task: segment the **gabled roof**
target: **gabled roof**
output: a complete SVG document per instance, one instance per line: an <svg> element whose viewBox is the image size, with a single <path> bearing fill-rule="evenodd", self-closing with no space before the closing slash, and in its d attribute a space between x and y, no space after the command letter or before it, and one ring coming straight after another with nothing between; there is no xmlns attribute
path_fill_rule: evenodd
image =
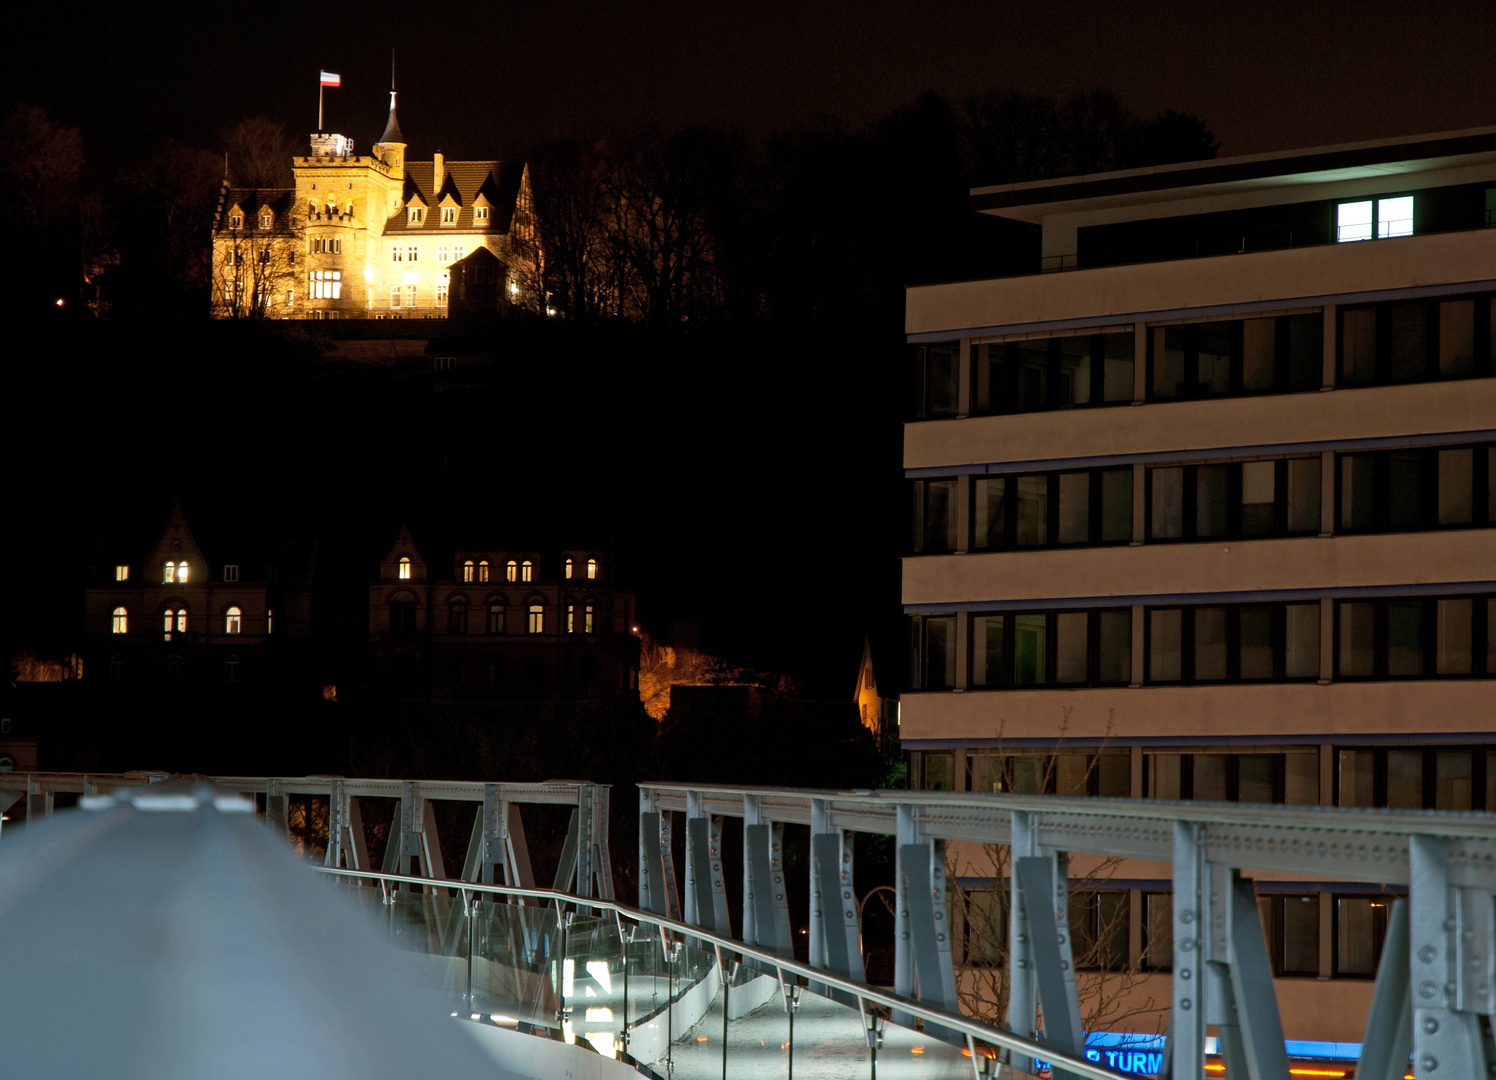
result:
<svg viewBox="0 0 1496 1080"><path fill-rule="evenodd" d="M229 231L229 219L231 211L237 207L244 215L244 224L239 232L252 232L258 230L258 211L267 206L275 213L275 220L271 231L283 233L295 200L295 188L244 188L225 185L221 191L213 228L215 233Z"/></svg>
<svg viewBox="0 0 1496 1080"><path fill-rule="evenodd" d="M456 226L447 226L445 231L469 231L504 235L509 231L525 170L525 162L479 161L475 162L447 161L445 167L446 174L441 189L442 196L451 189L459 206ZM408 202L417 194L427 206L437 203L441 197L435 195L435 167L433 161L408 161L406 165L405 197ZM403 209L390 216L385 228L386 233L406 231L437 231L436 223L411 226ZM480 193L492 209L489 222L475 222L472 205Z"/></svg>

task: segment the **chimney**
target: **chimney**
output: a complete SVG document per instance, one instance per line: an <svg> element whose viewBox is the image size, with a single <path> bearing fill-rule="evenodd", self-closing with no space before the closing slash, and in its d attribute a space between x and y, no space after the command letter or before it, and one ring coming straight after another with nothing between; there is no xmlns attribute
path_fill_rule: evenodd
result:
<svg viewBox="0 0 1496 1080"><path fill-rule="evenodd" d="M441 152L437 151L434 156L434 185L431 198L436 199L439 195L443 185L445 177L444 166L444 158Z"/></svg>

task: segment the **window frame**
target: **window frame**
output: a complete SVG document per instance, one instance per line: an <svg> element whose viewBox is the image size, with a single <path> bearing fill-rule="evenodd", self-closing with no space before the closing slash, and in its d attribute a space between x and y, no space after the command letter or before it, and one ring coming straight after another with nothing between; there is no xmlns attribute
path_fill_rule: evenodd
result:
<svg viewBox="0 0 1496 1080"><path fill-rule="evenodd" d="M1239 685L1318 682L1321 674L1287 676L1287 610L1290 605L1317 603L1319 601L1299 601L1262 601L1210 604L1161 604L1145 606L1143 620L1143 683L1144 687ZM1196 676L1195 634L1197 613L1204 609L1226 609L1225 651L1226 655L1226 675L1218 679L1201 679ZM1246 609L1269 609L1273 673L1270 677L1246 678L1241 677L1241 615ZM1154 612L1180 611L1180 677L1176 679L1158 679L1153 676L1154 644L1152 630Z"/></svg>
<svg viewBox="0 0 1496 1080"><path fill-rule="evenodd" d="M1496 677L1496 659L1491 656L1491 622L1496 619L1496 593L1453 593L1433 595L1360 597L1334 600L1332 675L1335 681L1364 682L1427 680L1470 680ZM1468 672L1439 672L1438 602L1469 600L1471 620L1469 630L1470 668ZM1390 674L1389 669L1390 606L1394 603L1420 605L1422 671L1414 674ZM1372 673L1367 675L1343 674L1342 635L1343 607L1347 604L1371 604L1373 620Z"/></svg>
<svg viewBox="0 0 1496 1080"><path fill-rule="evenodd" d="M970 343L968 385L971 416L991 416L1024 413L1113 407L1131 404L1134 400L1137 363L1134 329L1123 332L1080 334L1062 334L1008 341ZM1063 367L1061 341L1090 340L1088 399L1084 402L1063 401ZM1019 368L1018 353L1021 348L1036 352L1040 343L1047 354L1045 362L1045 386L1042 403L1033 407L1019 407L1014 404L1021 397L1017 386ZM1126 380L1126 393L1119 397L1106 399L1106 345L1109 338L1127 341L1132 351L1130 378ZM989 386L987 404L983 404L980 392L983 364L1001 364L1003 385L1000 391ZM990 359L992 350L1002 350L1005 355L999 360ZM991 405L990 400L1000 396L1003 405Z"/></svg>
<svg viewBox="0 0 1496 1080"><path fill-rule="evenodd" d="M1293 530L1289 528L1289 477L1291 461L1312 461L1319 467L1320 455L1308 454L1243 460L1194 462L1189 464L1152 464L1144 468L1143 517L1143 539L1145 544L1213 543L1225 541L1248 541L1318 536L1324 532L1323 509L1323 479L1318 504L1319 525L1312 529ZM1269 460L1274 466L1273 531L1248 533L1243 530L1242 513L1243 466ZM1181 469L1183 474L1181 507L1180 536L1154 536L1155 521L1154 506L1155 473L1160 469ZM1227 470L1224 508L1225 528L1220 534L1199 535L1199 469L1223 467Z"/></svg>
<svg viewBox="0 0 1496 1080"><path fill-rule="evenodd" d="M1496 373L1496 351L1493 347L1493 309L1496 305L1496 292L1477 292L1345 305L1336 308L1335 385L1346 388L1420 383L1484 377ZM1417 377L1405 378L1393 376L1392 333L1391 320L1394 307L1422 306L1425 312L1425 335L1423 371ZM1470 301L1474 308L1472 332L1472 365L1469 373L1443 373L1440 369L1440 338L1443 331L1441 305ZM1346 368L1346 318L1370 310L1375 314L1373 372L1370 378L1358 378Z"/></svg>
<svg viewBox="0 0 1496 1080"><path fill-rule="evenodd" d="M967 485L969 549L973 551L1039 550L1043 549L1126 546L1133 541L1136 512L1133 496L1133 465L1032 473L975 474L960 480ZM1060 499L1061 477L1085 474L1088 478L1087 515L1087 540L1063 543L1060 539ZM1044 479L1046 487L1045 542L1038 544L1018 544L1018 485L1024 479ZM1005 481L1002 499L1003 537L1001 543L991 543L979 544L977 484L998 479ZM1110 540L1104 539L1105 501L1105 478L1108 473L1124 474L1129 518L1125 536Z"/></svg>
<svg viewBox="0 0 1496 1080"><path fill-rule="evenodd" d="M1102 687L1122 687L1131 685L1133 637L1131 607L1112 605L1092 608L1049 608L1038 610L969 612L965 615L967 634L967 692L1030 690L1069 690ZM1044 654L1047 660L1044 678L1037 682L1018 682L1016 677L1017 645L1013 618L1020 616L1045 616ZM1086 615L1085 680L1059 682L1059 617L1063 615ZM1102 618L1104 614L1123 615L1127 629L1127 661L1123 678L1102 680ZM990 682L984 664L983 683L976 682L978 644L975 623L976 618L1001 619L1002 655L998 664L999 680Z"/></svg>

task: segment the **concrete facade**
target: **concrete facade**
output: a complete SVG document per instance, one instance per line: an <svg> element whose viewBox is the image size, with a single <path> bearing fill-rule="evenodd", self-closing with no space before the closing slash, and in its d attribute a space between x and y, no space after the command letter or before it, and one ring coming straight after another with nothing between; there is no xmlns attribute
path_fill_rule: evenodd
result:
<svg viewBox="0 0 1496 1080"><path fill-rule="evenodd" d="M1496 400L1496 129L974 190L979 210L1041 226L1046 273L910 288L905 313L919 404L905 431L904 467L913 499L913 532L901 579L910 622L911 690L902 696L901 737L912 758L911 786L1306 803L1496 811L1496 721L1489 699L1496 672ZM1259 891L1288 1039L1359 1040L1371 983L1357 940L1378 939L1381 901L1329 880L1267 883ZM1169 892L1165 869L1126 862L1097 875L1099 892L1127 893L1124 967L1135 977L1127 996L1167 1003L1167 959L1149 953L1149 896ZM1128 257L1125 238L1157 231L1179 249L1193 227L1221 229L1228 214L1245 215L1239 253L1183 258ZM956 873L979 894L993 873L989 854L955 848ZM1273 221L1318 221L1317 231L1272 233ZM1136 231L1087 242L1118 222ZM1349 242L1359 212L1371 238ZM1087 265L1088 249L1125 264ZM1154 1017L1137 1014L1126 1023L1150 1031Z"/></svg>

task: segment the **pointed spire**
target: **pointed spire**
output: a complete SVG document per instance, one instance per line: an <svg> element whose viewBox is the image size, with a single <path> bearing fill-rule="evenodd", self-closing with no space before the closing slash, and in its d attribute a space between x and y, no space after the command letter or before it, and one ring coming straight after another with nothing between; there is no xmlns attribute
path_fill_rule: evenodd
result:
<svg viewBox="0 0 1496 1080"><path fill-rule="evenodd" d="M404 145L405 141L398 124L396 112L395 65L395 54L392 48L391 73L390 108L388 121L384 132L378 142L382 144L397 143Z"/></svg>

